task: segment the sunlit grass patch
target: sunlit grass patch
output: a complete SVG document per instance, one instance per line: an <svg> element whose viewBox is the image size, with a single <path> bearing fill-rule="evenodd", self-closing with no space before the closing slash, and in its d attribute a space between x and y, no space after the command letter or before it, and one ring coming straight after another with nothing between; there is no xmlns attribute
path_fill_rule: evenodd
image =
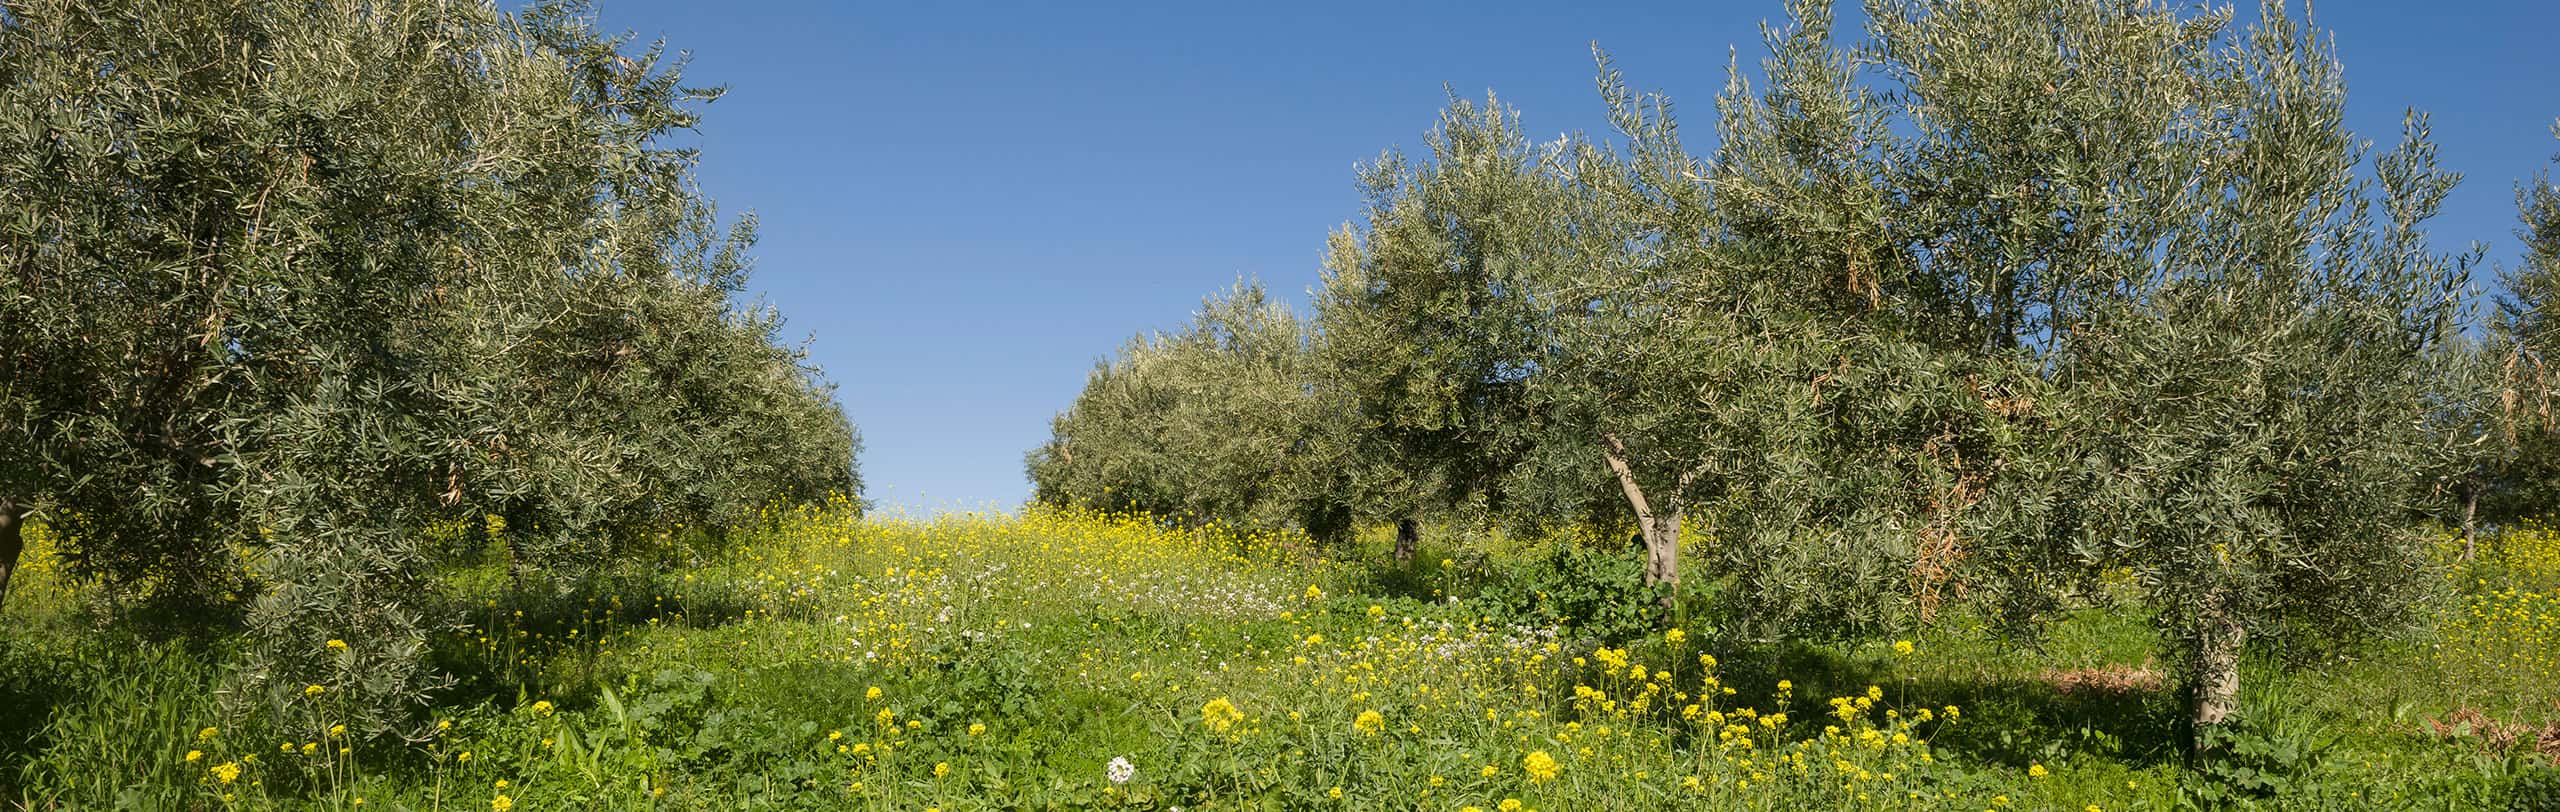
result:
<svg viewBox="0 0 2560 812"><path fill-rule="evenodd" d="M499 555L440 574L457 629L438 640L439 662L465 679L426 713L443 722L425 743L377 741L229 716L217 697L226 655L161 648L112 661L153 683L34 681L53 706L23 786L73 807L124 792L156 804L264 809L368 799L368 806L657 809L708 807L938 809L1088 808L1673 809L2170 809L2191 787L2174 735L2175 687L2158 678L2148 614L2135 605L2080 610L2030 645L1957 613L1905 636L1831 643L1762 643L1720 635L1705 620L1613 638L1479 599L1509 559L1353 566L1289 535L1069 511L861 517L838 509L783 512L674 569L621 568L577 578L508 571ZM2409 704L2451 683L2496 690L2493 655L2532 656L2538 616L2482 612L2476 638L2453 616L2424 644L2296 673L2253 664L2253 712L2284 720L2267 741L2344 741L2290 767L2305 803L2404 803L2433 797L2494 801L2494 781L2462 760L2486 756L2417 727L2445 709ZM2464 598L2510 608L2523 599L2500 563ZM1596 538L1506 541L1506 555L1540 559ZM10 668L62 669L79 660L16 646ZM129 715L119 703L145 703L164 710ZM98 776L139 776L139 791Z"/></svg>

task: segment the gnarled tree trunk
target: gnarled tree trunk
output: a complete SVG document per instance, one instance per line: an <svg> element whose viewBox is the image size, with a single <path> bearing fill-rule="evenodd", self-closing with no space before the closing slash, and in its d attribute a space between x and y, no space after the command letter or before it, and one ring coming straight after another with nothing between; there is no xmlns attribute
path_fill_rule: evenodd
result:
<svg viewBox="0 0 2560 812"><path fill-rule="evenodd" d="M1679 580L1678 563L1678 546L1683 514L1676 510L1668 514L1655 517L1644 533L1646 540L1646 581L1648 585L1663 584L1677 585Z"/></svg>
<svg viewBox="0 0 2560 812"><path fill-rule="evenodd" d="M1418 519L1409 516L1396 521L1396 540L1394 550L1395 560L1400 564L1409 564L1416 553L1420 536Z"/></svg>

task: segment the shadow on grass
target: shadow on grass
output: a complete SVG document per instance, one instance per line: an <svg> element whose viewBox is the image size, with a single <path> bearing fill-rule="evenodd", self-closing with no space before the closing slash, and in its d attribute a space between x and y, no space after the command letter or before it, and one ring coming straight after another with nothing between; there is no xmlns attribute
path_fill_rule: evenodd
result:
<svg viewBox="0 0 2560 812"><path fill-rule="evenodd" d="M45 748L44 732L55 708L85 698L95 675L87 672L78 653L11 639L0 639L0 765L25 765ZM8 788L16 784L14 774L0 771L0 805L17 800Z"/></svg>
<svg viewBox="0 0 2560 812"><path fill-rule="evenodd" d="M1778 680L1792 681L1794 690L1788 713L1796 719L1817 720L1829 714L1829 697L1864 695L1869 685L1880 687L1889 707L1939 709L1929 737L1932 746L1970 761L2022 768L2032 762L2055 762L2071 757L2097 757L2137 766L2174 763L2183 758L2183 742L2174 695L2164 689L2063 688L2046 681L2005 676L1974 679L1932 676L1904 680L1876 661L1859 659L1815 644L1777 643L1742 647L1720 656L1719 670L1742 704L1770 708ZM1953 723L1943 719L1943 707L1954 705L1961 711Z"/></svg>
<svg viewBox="0 0 2560 812"><path fill-rule="evenodd" d="M86 808L91 802L66 803L63 799L119 798L119 807L168 808L174 794L154 788L189 786L179 775L187 771L169 750L213 716L213 688L226 653L189 642L157 643L124 628L108 628L75 637L29 634L0 638L0 808Z"/></svg>
<svg viewBox="0 0 2560 812"><path fill-rule="evenodd" d="M1422 555L1416 555L1412 561L1399 562L1389 557L1362 569L1366 580L1354 591L1380 599L1406 599L1422 602L1431 602L1440 599L1438 584L1446 581L1447 577L1442 569Z"/></svg>
<svg viewBox="0 0 2560 812"><path fill-rule="evenodd" d="M442 703L468 704L490 698L510 700L519 694L556 696L584 691L592 680L595 660L613 641L634 631L663 627L709 629L736 623L757 605L753 597L733 588L700 581L689 583L667 572L616 572L577 577L536 574L513 579L496 572L476 571L454 579L430 614L457 619L460 625L432 638L429 660L438 670L455 677L455 688L442 694Z"/></svg>

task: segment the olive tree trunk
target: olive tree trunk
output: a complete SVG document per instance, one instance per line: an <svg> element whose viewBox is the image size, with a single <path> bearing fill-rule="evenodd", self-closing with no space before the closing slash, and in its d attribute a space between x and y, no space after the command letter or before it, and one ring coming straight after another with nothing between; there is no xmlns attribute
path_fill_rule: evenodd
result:
<svg viewBox="0 0 2560 812"><path fill-rule="evenodd" d="M1419 520L1409 516L1397 520L1394 553L1395 560L1400 564L1409 564L1416 554L1420 537Z"/></svg>
<svg viewBox="0 0 2560 812"><path fill-rule="evenodd" d="M1645 581L1648 586L1667 585L1677 586L1678 580L1678 549L1682 510L1678 503L1679 493L1669 494L1669 510L1658 514L1628 462L1625 445L1614 435L1602 434L1602 450L1607 463L1615 475L1635 515L1646 549Z"/></svg>
<svg viewBox="0 0 2560 812"><path fill-rule="evenodd" d="M1654 517L1644 531L1647 552L1645 576L1647 585L1671 584L1676 586L1679 580L1678 563L1678 545L1683 513L1675 511L1668 514Z"/></svg>
<svg viewBox="0 0 2560 812"><path fill-rule="evenodd" d="M2478 486L2468 484L2465 489L2465 511L2462 525L2463 547L2460 560L2468 562L2474 560L2476 555L2476 520L2478 500Z"/></svg>
<svg viewBox="0 0 2560 812"><path fill-rule="evenodd" d="M2227 723L2238 709L2241 655L2247 630L2227 607L2204 619L2197 650L2198 657L2191 698L2192 721L2197 732Z"/></svg>
<svg viewBox="0 0 2560 812"><path fill-rule="evenodd" d="M10 583L23 549L23 520L29 509L10 498L0 496L0 608L5 608Z"/></svg>

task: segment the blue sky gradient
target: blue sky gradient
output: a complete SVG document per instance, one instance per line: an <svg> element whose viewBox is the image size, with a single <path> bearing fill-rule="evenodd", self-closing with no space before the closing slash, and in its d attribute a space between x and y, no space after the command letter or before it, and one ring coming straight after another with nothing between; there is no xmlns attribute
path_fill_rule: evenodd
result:
<svg viewBox="0 0 2560 812"><path fill-rule="evenodd" d="M1660 3L1434 3L1082 4L597 0L602 25L692 52L691 83L729 86L700 131L702 185L729 213L753 211L763 223L753 288L788 317L787 333L806 337L867 443L860 465L874 501L915 511L1016 506L1028 495L1021 455L1046 438L1050 417L1071 402L1092 366L1136 332L1181 325L1203 296L1251 276L1303 308L1326 234L1361 210L1352 167L1391 147L1416 147L1451 90L1474 99L1494 90L1536 136L1605 131L1588 49L1596 39L1638 89L1664 90L1680 103L1691 149L1712 147L1713 101L1731 48L1748 68L1761 56L1758 25L1782 13L1778 0ZM2441 249L2486 242L2492 262L2514 262L2514 187L2560 151L2548 130L2560 110L2560 5L2541 0L2435 2L2319 0L2312 8L2347 64L2351 128L2387 147L2407 107L2431 111L2444 165L2467 176L2430 232Z"/></svg>

